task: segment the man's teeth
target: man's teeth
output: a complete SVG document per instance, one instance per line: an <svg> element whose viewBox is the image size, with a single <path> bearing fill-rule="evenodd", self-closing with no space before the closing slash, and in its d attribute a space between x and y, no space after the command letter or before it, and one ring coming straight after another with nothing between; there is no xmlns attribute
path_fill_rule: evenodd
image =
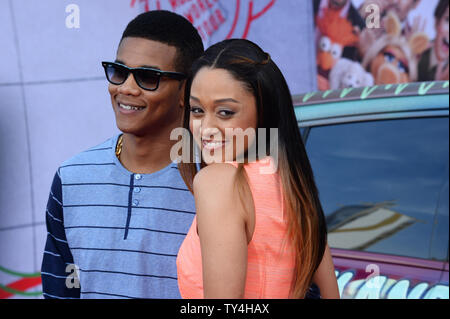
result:
<svg viewBox="0 0 450 319"><path fill-rule="evenodd" d="M137 107L121 104L119 104L120 108L122 108L126 110L140 110L146 107Z"/></svg>

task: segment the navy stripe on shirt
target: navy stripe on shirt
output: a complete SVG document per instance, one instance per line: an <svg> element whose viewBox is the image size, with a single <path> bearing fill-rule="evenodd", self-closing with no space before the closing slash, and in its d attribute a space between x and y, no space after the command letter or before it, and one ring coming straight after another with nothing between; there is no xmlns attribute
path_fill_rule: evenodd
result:
<svg viewBox="0 0 450 319"><path fill-rule="evenodd" d="M142 299L144 298L132 297L125 295L116 294L100 292L88 291L84 291L80 293L83 294L96 294L106 296L110 296L122 298L133 299ZM148 299L150 299L149 297Z"/></svg>
<svg viewBox="0 0 450 319"><path fill-rule="evenodd" d="M64 228L67 229L80 229L84 228L89 229L99 229L118 230L123 230L126 228L124 227L118 227L98 226L68 226ZM188 234L186 233L174 232L170 231L158 230L155 229L143 228L130 227L127 229L132 230L138 230L154 232L169 234L185 236Z"/></svg>
<svg viewBox="0 0 450 319"><path fill-rule="evenodd" d="M95 183L91 182L93 183L78 183L66 184L62 184L63 187L68 186L113 186L130 187L130 185L128 184L105 183ZM160 189L168 189L175 190L191 192L187 189L183 188L172 187L166 186L136 185L134 186L137 187L143 188Z"/></svg>
<svg viewBox="0 0 450 319"><path fill-rule="evenodd" d="M95 272L100 273L117 274L130 276L145 277L157 278L164 279L168 279L177 280L177 277L167 276L155 275L141 274L137 274L133 273L116 271L104 270L88 270L80 269L81 272L90 273Z"/></svg>
<svg viewBox="0 0 450 319"><path fill-rule="evenodd" d="M115 252L132 253L147 254L160 256L167 257L177 257L177 255L175 254L168 254L153 252L137 250L118 249L110 248L103 248L83 247L71 247L72 250L83 250L90 251L88 250L95 251L104 251Z"/></svg>
<svg viewBox="0 0 450 319"><path fill-rule="evenodd" d="M99 204L79 204L77 205L66 205L62 206L65 208L78 207L108 207L127 208L127 210L129 206L119 205ZM195 215L195 213L196 212L171 209L158 207L149 207L133 206L133 209L150 209L166 211L189 214Z"/></svg>

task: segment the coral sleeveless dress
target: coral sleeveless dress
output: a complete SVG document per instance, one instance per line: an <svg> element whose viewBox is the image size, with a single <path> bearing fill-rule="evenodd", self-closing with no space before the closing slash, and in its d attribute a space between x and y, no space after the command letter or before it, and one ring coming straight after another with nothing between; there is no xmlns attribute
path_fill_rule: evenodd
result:
<svg viewBox="0 0 450 319"><path fill-rule="evenodd" d="M243 165L247 174L255 208L255 227L253 236L248 246L248 257L247 272L244 296L245 299L284 299L289 298L289 294L294 275L294 252L290 243L286 239L287 227L283 202L281 180L278 173L262 173L262 170L266 170L270 167L275 168L273 158L267 157L262 160ZM200 299L204 298L203 291L202 267L200 239L197 233L197 221L195 217L193 223L178 253L177 262L178 284L182 298L191 299ZM232 162L231 164L237 167L237 163Z"/></svg>

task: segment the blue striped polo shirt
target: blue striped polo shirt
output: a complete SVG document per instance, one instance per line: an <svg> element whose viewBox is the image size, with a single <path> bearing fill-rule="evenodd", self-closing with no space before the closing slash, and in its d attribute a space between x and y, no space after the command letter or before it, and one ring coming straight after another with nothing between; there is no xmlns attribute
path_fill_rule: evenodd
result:
<svg viewBox="0 0 450 319"><path fill-rule="evenodd" d="M46 219L48 233L41 272L44 298L180 298L177 281L176 256L195 215L195 203L178 170L175 162L165 168L152 174L135 174L125 169L115 155L115 148L119 135L99 145L79 154L62 164L55 175L47 206ZM79 287L73 279L75 265L79 272Z"/></svg>

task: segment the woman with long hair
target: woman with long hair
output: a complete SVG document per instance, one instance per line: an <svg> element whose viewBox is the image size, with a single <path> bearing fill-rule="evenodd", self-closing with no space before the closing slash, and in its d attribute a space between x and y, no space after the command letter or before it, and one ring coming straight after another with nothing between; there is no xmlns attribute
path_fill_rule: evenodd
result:
<svg viewBox="0 0 450 319"><path fill-rule="evenodd" d="M304 298L313 282L319 287L322 298L339 298L336 276L326 238L327 234L325 220L311 168L299 130L288 85L280 70L267 53L254 43L241 39L224 40L212 46L193 64L191 76L186 85L184 128L189 129L189 135L184 142L197 144L201 152L200 171L193 154L179 164L180 173L195 198L197 212L193 223L180 249L177 259L179 289L183 298Z"/></svg>

